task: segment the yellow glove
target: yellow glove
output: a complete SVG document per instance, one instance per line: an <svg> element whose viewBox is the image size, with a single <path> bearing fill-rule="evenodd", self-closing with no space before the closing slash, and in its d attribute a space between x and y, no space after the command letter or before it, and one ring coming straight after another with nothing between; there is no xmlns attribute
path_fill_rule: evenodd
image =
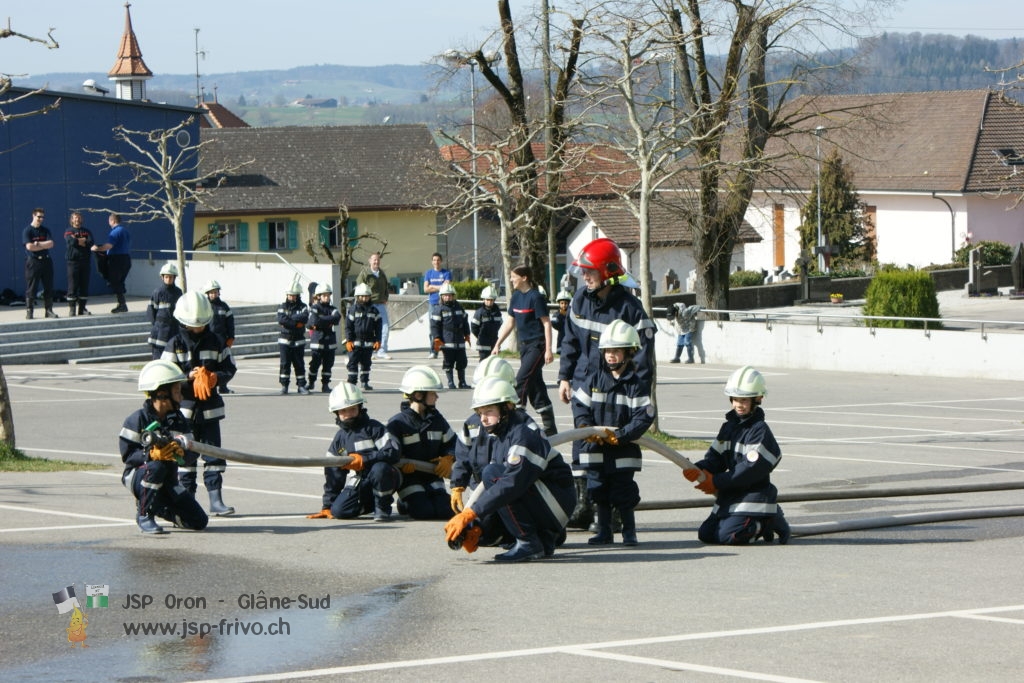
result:
<svg viewBox="0 0 1024 683"><path fill-rule="evenodd" d="M184 457L184 451L177 442L172 441L162 446L153 446L150 448L149 455L150 460L174 462Z"/></svg>
<svg viewBox="0 0 1024 683"><path fill-rule="evenodd" d="M471 508L467 508L446 522L445 528L446 540L449 542L456 541L466 530L468 526L478 518L476 514Z"/></svg>
<svg viewBox="0 0 1024 683"><path fill-rule="evenodd" d="M414 463L410 462L406 462L408 463L400 464L399 468L403 474L412 474L417 471Z"/></svg>
<svg viewBox="0 0 1024 683"><path fill-rule="evenodd" d="M346 455L352 458L352 462L341 467L341 469L356 471L357 472L362 470L364 466L363 459L360 453L351 452Z"/></svg>
<svg viewBox="0 0 1024 683"><path fill-rule="evenodd" d="M451 491L450 504L452 511L457 514L463 511L464 507L463 493L466 487L453 487Z"/></svg>
<svg viewBox="0 0 1024 683"><path fill-rule="evenodd" d="M346 350L350 353L354 350L354 343L350 341L345 341L345 346Z"/></svg>
<svg viewBox="0 0 1024 683"><path fill-rule="evenodd" d="M311 514L306 516L306 518L311 519L334 519L334 518L329 507L324 507L320 512Z"/></svg>
<svg viewBox="0 0 1024 683"><path fill-rule="evenodd" d="M605 434L603 438L604 443L608 444L613 446L618 445L619 441L613 430L605 428Z"/></svg>
<svg viewBox="0 0 1024 683"><path fill-rule="evenodd" d="M435 475L442 478L449 478L451 474L453 463L454 465L454 455L449 454L430 460L436 464L434 470Z"/></svg>

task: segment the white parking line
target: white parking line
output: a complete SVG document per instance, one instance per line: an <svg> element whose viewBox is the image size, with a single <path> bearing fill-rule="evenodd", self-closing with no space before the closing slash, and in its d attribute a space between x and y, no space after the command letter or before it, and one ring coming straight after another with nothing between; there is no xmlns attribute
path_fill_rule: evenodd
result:
<svg viewBox="0 0 1024 683"><path fill-rule="evenodd" d="M279 681L303 678L338 676L357 673L465 663L479 661L558 654L601 656L590 651L614 648L726 638L733 639L738 636L761 635L845 627L947 618L971 618L1003 612L1024 611L1024 605L1007 606L938 612L804 623L780 626L685 634L637 639L578 644L410 660L289 672L232 678L209 679L195 683L242 683L248 681ZM773 675L713 668L695 664L632 657L622 655L612 657L620 660L662 667L669 666L674 669L715 673L774 681L795 681L804 679L786 678Z"/></svg>

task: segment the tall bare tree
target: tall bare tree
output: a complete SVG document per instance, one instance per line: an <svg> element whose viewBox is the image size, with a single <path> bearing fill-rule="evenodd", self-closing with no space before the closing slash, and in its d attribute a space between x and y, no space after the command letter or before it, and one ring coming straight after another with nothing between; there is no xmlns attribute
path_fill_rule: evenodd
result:
<svg viewBox="0 0 1024 683"><path fill-rule="evenodd" d="M188 129L193 123L193 116L170 128L145 131L130 130L118 124L113 130L114 141L125 145L132 153L84 149L97 159L89 163L101 172L127 173L127 181L111 183L105 193L91 193L86 196L104 200L122 202L130 208L121 214L143 223L164 219L172 225L175 240L176 256L183 291L188 291L184 254L183 222L187 206L201 201L207 206L214 206L214 191L228 175L253 162L248 161L222 168L199 170L200 151L213 142L209 140L196 143L190 140Z"/></svg>

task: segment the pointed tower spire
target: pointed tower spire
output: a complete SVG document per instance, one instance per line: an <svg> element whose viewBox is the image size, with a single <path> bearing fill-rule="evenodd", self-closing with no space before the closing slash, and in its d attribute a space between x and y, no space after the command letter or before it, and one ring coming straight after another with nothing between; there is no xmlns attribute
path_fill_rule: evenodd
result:
<svg viewBox="0 0 1024 683"><path fill-rule="evenodd" d="M125 25L117 56L117 61L108 74L109 79L116 83L116 95L117 99L140 100L145 100L145 81L154 76L143 60L141 50L133 30L130 13L131 2L125 2Z"/></svg>

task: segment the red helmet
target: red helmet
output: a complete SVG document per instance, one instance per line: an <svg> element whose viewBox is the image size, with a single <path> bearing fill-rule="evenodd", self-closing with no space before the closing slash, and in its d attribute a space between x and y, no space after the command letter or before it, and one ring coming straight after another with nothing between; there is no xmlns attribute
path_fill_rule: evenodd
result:
<svg viewBox="0 0 1024 683"><path fill-rule="evenodd" d="M618 278L628 276L622 264L621 251L615 242L607 238L600 238L592 241L583 248L571 265L577 268L597 270L604 284L615 284Z"/></svg>

